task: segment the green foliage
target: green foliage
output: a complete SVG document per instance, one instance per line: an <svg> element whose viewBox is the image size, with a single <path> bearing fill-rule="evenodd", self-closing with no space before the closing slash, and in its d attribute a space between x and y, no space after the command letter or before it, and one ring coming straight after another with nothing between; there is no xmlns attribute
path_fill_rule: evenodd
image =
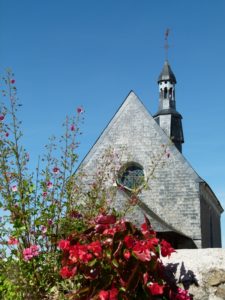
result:
<svg viewBox="0 0 225 300"><path fill-rule="evenodd" d="M46 154L38 161L35 175L31 173L28 166L29 160L29 153L21 144L22 133L21 128L21 121L17 118L17 113L21 105L18 101L14 75L9 68L0 80L1 93L3 100L0 104L0 208L1 212L0 223L0 298L8 300L41 299L63 299L68 296L68 291L79 291L80 299L86 299L88 291L97 289L91 281L89 286L82 283L85 276L86 269L81 272L72 280L64 280L60 274L62 254L58 247L59 241L65 239L69 236L73 237L75 232L78 237L94 226L96 218L103 216L113 215L118 217L122 216L139 201L138 196L142 188L148 188L149 176L143 185L135 190L129 190L127 206L119 213L113 209L113 205L117 191L116 178L121 167L120 156L112 149L107 149L101 158L95 173L91 179L80 169L76 171L78 157L76 152L79 143L80 125L83 121L83 109L78 107L73 117L67 117L63 125L64 132L59 139L51 137L46 148ZM99 286L105 281L105 288L109 288L108 283L112 283L113 276L111 271L120 269L121 263L116 256L112 259L120 245L120 240L124 238L124 232L118 232L114 235L113 250L109 247L105 252L105 258L111 260L111 264L101 264L104 279ZM97 258L89 262L88 268L95 268L99 263ZM136 277L132 273L129 281L131 286ZM142 288L138 297L141 298L147 292ZM157 167L159 159L153 165L153 171ZM164 146L162 157L166 152Z"/></svg>
<svg viewBox="0 0 225 300"><path fill-rule="evenodd" d="M21 105L18 100L14 75L9 68L0 81L2 100L0 104L0 205L1 212L0 225L0 255L2 272L1 273L1 298L11 299L10 297L17 299L39 299L55 293L59 284L62 280L59 275L60 263L60 253L57 247L58 241L74 231L80 232L89 227L94 217L101 212L106 212L110 210L108 201L113 199L115 189L110 190L105 186L105 182L112 179L109 174L115 175L116 170L112 163L112 149L107 150L102 159L103 163L96 171L96 176L88 187L85 183L86 174L81 171L75 173L78 157L76 152L79 143L80 125L83 121L83 109L78 106L73 117L66 117L63 127L64 132L59 138L51 137L46 148L46 154L37 162L36 174L29 172L29 153L21 144L22 133L21 128L21 121L17 118L17 113Z"/></svg>

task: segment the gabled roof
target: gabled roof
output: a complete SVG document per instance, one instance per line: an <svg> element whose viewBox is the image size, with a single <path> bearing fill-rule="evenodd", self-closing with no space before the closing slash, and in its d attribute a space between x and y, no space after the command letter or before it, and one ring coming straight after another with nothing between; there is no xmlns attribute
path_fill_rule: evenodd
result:
<svg viewBox="0 0 225 300"><path fill-rule="evenodd" d="M134 125L137 121L142 124L147 126L150 122L154 129L161 138L161 144L170 145L171 150L175 153L176 157L184 163L188 165L196 179L196 182L202 181L201 177L195 171L176 147L171 141L155 120L139 98L132 89L131 90L117 111L106 126L83 160L82 160L78 168L79 170L80 166L86 164L93 157L96 150L106 142L106 138L109 146L115 146L114 140L118 140L118 139L121 134L121 130L116 131L116 137L113 138L112 130L113 132L117 126L122 120L126 114L128 114L125 118L127 122L123 122L122 126L130 126ZM129 116L129 110L131 106L135 114ZM131 129L129 133L133 135L135 134ZM110 135L112 139L107 139ZM143 138L141 142L144 142Z"/></svg>
<svg viewBox="0 0 225 300"><path fill-rule="evenodd" d="M199 208L199 186L202 180L199 176L157 123L148 111L135 93L131 91L126 98L118 110L107 125L85 157L78 168L84 170L84 173L90 173L90 176L95 176L96 167L100 162L102 156L107 149L112 146L117 152L121 150L120 146L125 147L128 153L123 162L126 163L127 159L138 163L147 169L150 165L151 157L151 151L158 153L162 152L162 145L166 145L170 153L170 159L171 167L168 171L166 167L159 171L160 180L165 180L165 187L161 185L159 189L149 191L143 191L140 198L144 209L163 230L172 230L178 232L183 235L191 237L193 230L192 226L187 226L184 221L186 213L184 206L187 201L188 191L184 194L180 184L185 188L191 189L191 198L188 202L188 207L192 209L191 214L196 215ZM195 239L200 239L199 223L196 221L197 226L194 235ZM168 215L172 209L177 212L177 218L172 218ZM119 200L120 204L123 200L121 197Z"/></svg>

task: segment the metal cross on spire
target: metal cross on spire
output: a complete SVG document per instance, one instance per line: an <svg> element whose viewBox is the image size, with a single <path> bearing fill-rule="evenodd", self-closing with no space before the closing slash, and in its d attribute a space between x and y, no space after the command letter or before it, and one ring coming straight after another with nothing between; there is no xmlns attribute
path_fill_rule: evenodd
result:
<svg viewBox="0 0 225 300"><path fill-rule="evenodd" d="M164 42L165 56L165 60L169 59L168 58L168 48L169 50L168 38L170 30L168 27L165 32L165 37L164 38L165 44Z"/></svg>

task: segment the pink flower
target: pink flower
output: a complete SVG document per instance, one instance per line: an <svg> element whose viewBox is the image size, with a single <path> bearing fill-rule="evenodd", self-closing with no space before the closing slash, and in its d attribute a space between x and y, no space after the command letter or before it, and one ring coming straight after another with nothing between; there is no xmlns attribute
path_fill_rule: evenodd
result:
<svg viewBox="0 0 225 300"><path fill-rule="evenodd" d="M15 82L15 80L13 78L10 82L12 83L10 84L14 84Z"/></svg>
<svg viewBox="0 0 225 300"><path fill-rule="evenodd" d="M75 275L77 271L77 267L75 267L71 269L70 270L68 266L65 266L61 268L60 273L61 277L65 279L69 278Z"/></svg>
<svg viewBox="0 0 225 300"><path fill-rule="evenodd" d="M190 300L192 299L189 294L189 292L180 288L178 288L176 292L172 291L170 291L170 299L175 300Z"/></svg>
<svg viewBox="0 0 225 300"><path fill-rule="evenodd" d="M178 300L190 300L191 298L188 291L184 290L180 288L178 288L178 294L177 294L175 299Z"/></svg>
<svg viewBox="0 0 225 300"><path fill-rule="evenodd" d="M5 115L0 115L0 121L3 121L5 117L3 116Z"/></svg>
<svg viewBox="0 0 225 300"><path fill-rule="evenodd" d="M27 261L31 259L32 259L33 256L32 251L30 248L25 248L23 251L23 257L25 261Z"/></svg>
<svg viewBox="0 0 225 300"><path fill-rule="evenodd" d="M75 131L75 125L73 123L70 128L71 131Z"/></svg>
<svg viewBox="0 0 225 300"><path fill-rule="evenodd" d="M9 135L8 131L7 133L6 131L5 136L8 137Z"/></svg>
<svg viewBox="0 0 225 300"><path fill-rule="evenodd" d="M50 189L54 186L53 185L52 182L48 181L50 182L47 182L47 188Z"/></svg>
<svg viewBox="0 0 225 300"><path fill-rule="evenodd" d="M50 227L53 223L52 219L49 219L48 221L48 225L50 225Z"/></svg>
<svg viewBox="0 0 225 300"><path fill-rule="evenodd" d="M45 198L47 196L47 192L43 192L42 196Z"/></svg>
<svg viewBox="0 0 225 300"><path fill-rule="evenodd" d="M84 111L82 107L77 107L77 113L79 114L84 112L82 111Z"/></svg>
<svg viewBox="0 0 225 300"><path fill-rule="evenodd" d="M34 257L39 255L39 247L36 245L32 245L28 248L25 248L23 251L23 257L25 261L27 261L33 258Z"/></svg>
<svg viewBox="0 0 225 300"><path fill-rule="evenodd" d="M58 174L60 170L59 169L58 167L54 167L53 169L53 173L56 174Z"/></svg>
<svg viewBox="0 0 225 300"><path fill-rule="evenodd" d="M43 225L41 228L42 233L45 234L47 231L47 227Z"/></svg>
<svg viewBox="0 0 225 300"><path fill-rule="evenodd" d="M16 238L12 237L10 237L8 241L8 245L17 245L19 242Z"/></svg>
<svg viewBox="0 0 225 300"><path fill-rule="evenodd" d="M15 185L14 184L11 188L13 192L17 192L18 190L17 186Z"/></svg>

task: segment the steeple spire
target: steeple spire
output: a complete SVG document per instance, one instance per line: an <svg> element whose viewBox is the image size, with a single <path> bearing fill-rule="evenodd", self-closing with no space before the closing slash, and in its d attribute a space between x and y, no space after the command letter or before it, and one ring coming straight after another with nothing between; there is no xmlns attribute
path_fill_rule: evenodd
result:
<svg viewBox="0 0 225 300"><path fill-rule="evenodd" d="M182 124L182 117L176 110L175 92L176 78L171 68L167 59L166 59L161 73L158 78L159 94L159 108L157 113L154 117L157 122L173 142L180 152L182 152L182 143L184 143Z"/></svg>
<svg viewBox="0 0 225 300"><path fill-rule="evenodd" d="M169 64L167 59L166 59L161 73L160 74L158 78L158 83L159 83L166 80L170 81L171 83L176 84L176 78Z"/></svg>

